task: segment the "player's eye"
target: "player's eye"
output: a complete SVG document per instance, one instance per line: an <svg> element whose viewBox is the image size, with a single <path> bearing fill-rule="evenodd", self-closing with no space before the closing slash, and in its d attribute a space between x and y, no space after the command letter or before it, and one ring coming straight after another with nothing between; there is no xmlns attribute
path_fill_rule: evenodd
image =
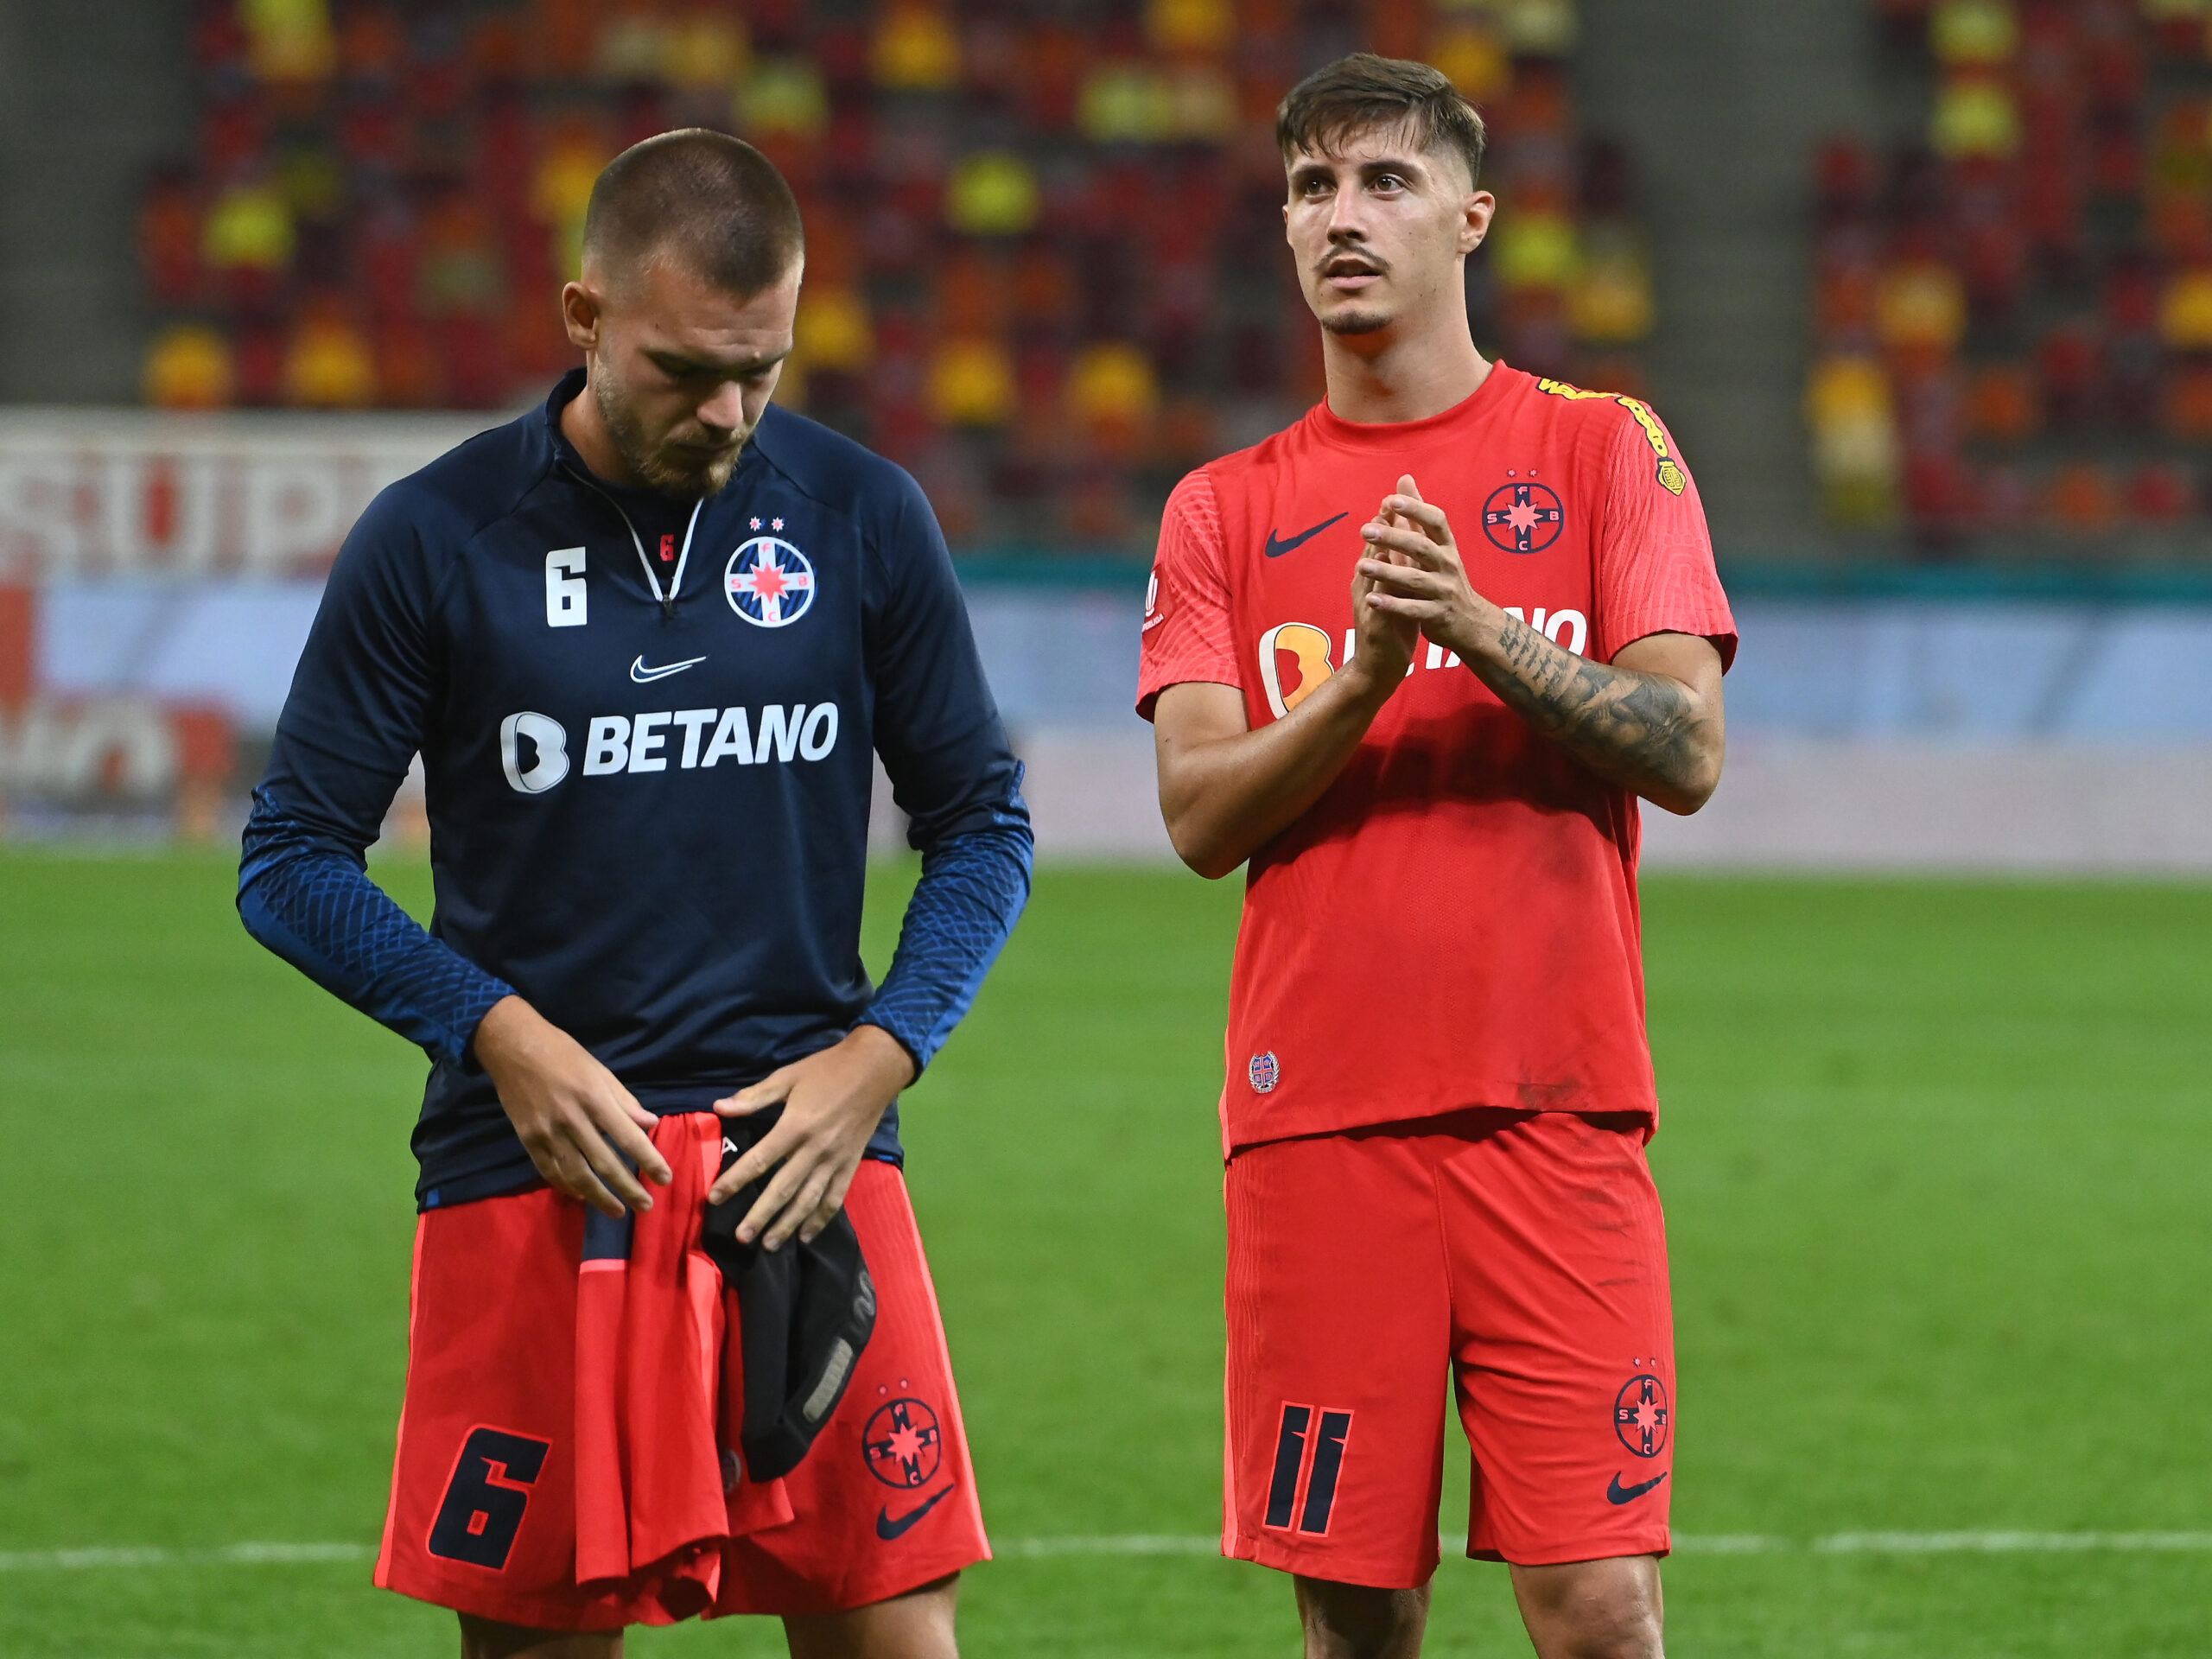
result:
<svg viewBox="0 0 2212 1659"><path fill-rule="evenodd" d="M1385 190L1403 189L1406 182L1398 175L1389 174L1378 175L1375 181L1376 188Z"/></svg>

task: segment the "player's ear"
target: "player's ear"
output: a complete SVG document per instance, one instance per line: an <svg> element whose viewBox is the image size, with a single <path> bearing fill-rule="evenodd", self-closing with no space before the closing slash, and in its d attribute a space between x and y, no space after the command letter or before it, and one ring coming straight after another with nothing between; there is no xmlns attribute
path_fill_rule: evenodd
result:
<svg viewBox="0 0 2212 1659"><path fill-rule="evenodd" d="M601 296L578 281L564 284L561 296L563 317L568 337L574 346L589 352L599 345L601 309Z"/></svg>
<svg viewBox="0 0 2212 1659"><path fill-rule="evenodd" d="M1473 252L1485 238L1496 210L1496 198L1491 193L1476 190L1465 198L1459 238L1459 251L1463 255Z"/></svg>

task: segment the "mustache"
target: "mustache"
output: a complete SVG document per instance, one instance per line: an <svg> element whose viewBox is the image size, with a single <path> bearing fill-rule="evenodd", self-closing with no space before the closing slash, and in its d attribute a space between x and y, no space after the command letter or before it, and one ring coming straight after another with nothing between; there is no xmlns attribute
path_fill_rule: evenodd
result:
<svg viewBox="0 0 2212 1659"><path fill-rule="evenodd" d="M1315 264L1316 274L1324 278L1347 274L1384 274L1389 268L1387 261L1366 252L1353 249L1338 248L1332 250Z"/></svg>
<svg viewBox="0 0 2212 1659"><path fill-rule="evenodd" d="M702 428L692 430L679 429L668 434L664 444L690 449L725 452L741 447L753 429L748 426L741 429L717 430Z"/></svg>

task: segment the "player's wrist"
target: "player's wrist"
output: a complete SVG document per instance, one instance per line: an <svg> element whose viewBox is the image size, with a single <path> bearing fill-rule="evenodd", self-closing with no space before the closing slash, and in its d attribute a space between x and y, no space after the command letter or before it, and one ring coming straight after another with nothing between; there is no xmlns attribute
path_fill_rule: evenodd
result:
<svg viewBox="0 0 2212 1659"><path fill-rule="evenodd" d="M1382 652L1356 652L1327 683L1342 683L1344 696L1371 717L1405 679L1405 668L1394 662L1382 660Z"/></svg>
<svg viewBox="0 0 2212 1659"><path fill-rule="evenodd" d="M918 1075L918 1065L906 1045L886 1028L869 1020L862 1020L848 1034L844 1043L866 1059L890 1086L893 1094L911 1084Z"/></svg>
<svg viewBox="0 0 2212 1659"><path fill-rule="evenodd" d="M1515 615L1477 594L1466 625L1465 643L1446 647L1457 651L1463 659L1471 663L1479 660L1503 662L1506 657L1506 645L1516 625Z"/></svg>
<svg viewBox="0 0 2212 1659"><path fill-rule="evenodd" d="M480 1020L469 1046L478 1063L497 1084L543 1052L546 1038L556 1029L518 994L511 993L496 1001Z"/></svg>
<svg viewBox="0 0 2212 1659"><path fill-rule="evenodd" d="M492 1004L480 1019L470 1040L470 1046L479 1063L489 1069L497 1056L504 1055L515 1037L534 1012L518 994L511 993Z"/></svg>
<svg viewBox="0 0 2212 1659"><path fill-rule="evenodd" d="M1506 613L1478 594L1464 611L1454 614L1434 637L1434 642L1465 662L1472 662L1495 645L1497 625L1503 620Z"/></svg>

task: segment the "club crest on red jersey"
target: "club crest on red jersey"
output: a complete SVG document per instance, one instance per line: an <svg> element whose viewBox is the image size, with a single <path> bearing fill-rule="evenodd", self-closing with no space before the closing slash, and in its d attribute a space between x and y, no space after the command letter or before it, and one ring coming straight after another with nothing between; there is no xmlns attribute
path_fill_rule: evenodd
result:
<svg viewBox="0 0 2212 1659"><path fill-rule="evenodd" d="M1563 531L1565 514L1561 499L1548 486L1532 480L1503 485L1491 493L1485 503L1482 521L1488 539L1501 550L1522 556L1543 552L1556 542Z"/></svg>
<svg viewBox="0 0 2212 1659"><path fill-rule="evenodd" d="M772 535L760 535L745 541L733 552L725 571L726 595L732 608L749 623L769 628L784 627L799 620L810 607L816 592L815 574L810 562L796 546Z"/></svg>
<svg viewBox="0 0 2212 1659"><path fill-rule="evenodd" d="M1271 1093L1277 1087L1281 1078L1281 1068L1277 1057L1270 1051L1254 1055L1248 1064L1248 1077L1253 1091L1262 1095Z"/></svg>

